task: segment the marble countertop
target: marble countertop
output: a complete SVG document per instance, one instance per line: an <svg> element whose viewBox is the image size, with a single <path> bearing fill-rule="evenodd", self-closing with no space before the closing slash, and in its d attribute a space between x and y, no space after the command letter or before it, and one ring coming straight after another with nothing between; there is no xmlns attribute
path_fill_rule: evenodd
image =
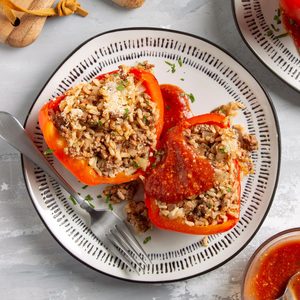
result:
<svg viewBox="0 0 300 300"><path fill-rule="evenodd" d="M49 299L53 300L72 299L142 299L149 300L168 299L174 300L185 299L240 299L241 278L248 259L259 245L270 236L284 229L300 226L300 183L300 140L299 135L300 95L270 72L252 53L243 42L236 28L232 13L231 0L147 0L142 8L131 11L121 9L111 4L109 0L91 0L82 2L91 14L85 19L75 16L65 18L48 20L39 39L29 47L22 49L14 49L0 44L0 109L10 112L23 122L29 109L44 83L64 58L77 46L90 37L107 30L125 27L148 26L175 29L192 33L206 38L226 49L253 73L269 92L277 111L282 133L282 160L280 180L272 208L262 227L250 243L240 254L220 268L202 276L174 283L160 284L138 284L125 282L102 275L81 264L61 248L45 228L32 205L24 183L19 154L0 140L0 299Z"/></svg>

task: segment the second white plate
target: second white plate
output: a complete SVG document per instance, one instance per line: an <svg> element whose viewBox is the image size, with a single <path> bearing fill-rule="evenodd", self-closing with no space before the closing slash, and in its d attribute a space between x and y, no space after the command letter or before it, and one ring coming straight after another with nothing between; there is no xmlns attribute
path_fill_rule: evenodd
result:
<svg viewBox="0 0 300 300"><path fill-rule="evenodd" d="M233 10L236 20L237 27L246 43L256 56L273 72L292 87L298 91L300 91L300 56L290 36L286 36L281 38L276 37L285 32L285 30L282 24L275 24L275 28L278 32L272 30L272 23L274 26L274 17L277 13L276 12L279 8L279 0L272 1L262 0L232 0ZM272 34L270 30L274 31Z"/></svg>

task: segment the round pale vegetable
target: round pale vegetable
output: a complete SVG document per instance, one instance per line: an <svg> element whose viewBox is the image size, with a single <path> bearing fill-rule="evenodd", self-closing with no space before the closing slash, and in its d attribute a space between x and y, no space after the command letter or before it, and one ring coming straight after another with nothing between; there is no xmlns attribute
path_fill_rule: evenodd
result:
<svg viewBox="0 0 300 300"><path fill-rule="evenodd" d="M140 7L144 4L144 0L112 0L112 1L120 6L127 8L136 8Z"/></svg>

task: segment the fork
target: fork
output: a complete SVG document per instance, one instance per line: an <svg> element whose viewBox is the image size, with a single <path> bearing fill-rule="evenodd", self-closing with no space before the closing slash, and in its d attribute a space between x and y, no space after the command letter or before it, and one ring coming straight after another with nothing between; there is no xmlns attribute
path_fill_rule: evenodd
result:
<svg viewBox="0 0 300 300"><path fill-rule="evenodd" d="M6 112L0 111L0 137L24 155L42 169L55 180L64 190L68 192L79 205L83 209L90 215L91 222L90 228L93 233L99 240L104 241L106 247L127 266L138 274L140 269L144 270L151 261L131 231L129 227L114 211L106 209L93 209L52 166L41 152L37 148L26 131L18 120L10 114Z"/></svg>

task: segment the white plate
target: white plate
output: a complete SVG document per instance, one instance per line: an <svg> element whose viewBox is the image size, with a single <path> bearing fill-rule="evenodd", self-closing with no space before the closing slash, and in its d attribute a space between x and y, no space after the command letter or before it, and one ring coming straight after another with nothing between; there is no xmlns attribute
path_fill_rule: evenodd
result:
<svg viewBox="0 0 300 300"><path fill-rule="evenodd" d="M253 52L266 66L278 76L292 87L298 91L300 91L300 56L291 37L287 36L282 38L277 38L275 37L286 31L281 23L275 27L280 30L269 36L268 32L271 28L271 24L274 24L274 17L279 6L279 0L275 1L259 0L232 0L233 7L233 11L235 15L237 27L246 43Z"/></svg>
<svg viewBox="0 0 300 300"><path fill-rule="evenodd" d="M256 135L260 144L259 151L253 155L256 173L248 177L243 184L241 218L236 227L228 232L209 237L209 246L205 248L200 245L201 237L176 233L155 229L151 232L152 240L144 246L154 263L139 276L125 267L118 258L113 257L91 233L86 226L86 215L69 201L65 192L27 159L23 158L24 174L26 183L34 205L46 226L59 243L78 260L99 271L123 279L148 282L162 282L182 279L207 272L218 267L239 253L254 236L267 214L275 192L279 170L280 151L279 130L275 112L270 100L258 82L234 59L218 47L203 39L185 33L151 28L132 28L107 32L94 37L77 48L61 65L50 78L30 110L25 126L40 149L46 148L37 123L38 112L44 103L60 94L73 85L115 69L121 64L131 65L139 61L147 60L155 65L155 73L160 83L170 83L178 85L187 92L195 95L196 100L191 106L195 114L205 113L219 105L234 100L242 102L246 107L237 118L235 122L244 124L248 131ZM76 189L82 194L98 195L104 186L83 189L81 184L56 162L52 160L55 166ZM177 64L176 73L168 72L169 68L165 61ZM97 198L94 202L96 206L105 205ZM177 61L181 57L184 66L179 67ZM142 242L149 233L138 237Z"/></svg>

